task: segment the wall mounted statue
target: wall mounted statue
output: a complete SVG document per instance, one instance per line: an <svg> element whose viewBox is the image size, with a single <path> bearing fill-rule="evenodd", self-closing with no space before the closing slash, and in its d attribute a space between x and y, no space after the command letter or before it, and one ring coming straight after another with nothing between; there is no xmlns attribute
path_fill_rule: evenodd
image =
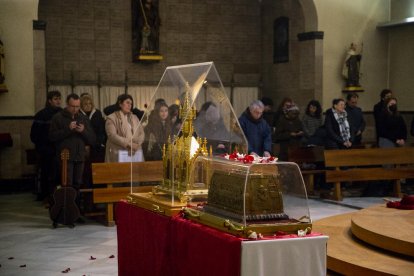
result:
<svg viewBox="0 0 414 276"><path fill-rule="evenodd" d="M364 91L361 86L359 80L360 82L360 68L362 56L362 43L360 48L356 43L351 43L346 56L343 66L342 70L342 74L345 79L346 83L345 88L342 92L360 92Z"/></svg>
<svg viewBox="0 0 414 276"><path fill-rule="evenodd" d="M162 59L159 50L159 38L161 21L159 16L158 1L154 0L132 0L132 37L133 61L157 61Z"/></svg>

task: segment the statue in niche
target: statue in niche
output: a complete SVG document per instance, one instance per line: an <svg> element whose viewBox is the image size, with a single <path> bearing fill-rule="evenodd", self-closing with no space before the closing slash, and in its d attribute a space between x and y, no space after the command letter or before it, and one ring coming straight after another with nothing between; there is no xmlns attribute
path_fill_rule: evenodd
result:
<svg viewBox="0 0 414 276"><path fill-rule="evenodd" d="M159 55L159 29L161 24L159 15L158 10L158 1L154 0L132 0L132 19L133 24L132 28L133 42L133 50L134 58L140 59L140 56L151 55Z"/></svg>
<svg viewBox="0 0 414 276"><path fill-rule="evenodd" d="M362 56L362 43L359 50L356 43L351 43L350 47L347 52L347 56L346 57L343 65L342 74L346 81L346 86L344 92L359 92L363 91L359 81L360 79L360 67Z"/></svg>

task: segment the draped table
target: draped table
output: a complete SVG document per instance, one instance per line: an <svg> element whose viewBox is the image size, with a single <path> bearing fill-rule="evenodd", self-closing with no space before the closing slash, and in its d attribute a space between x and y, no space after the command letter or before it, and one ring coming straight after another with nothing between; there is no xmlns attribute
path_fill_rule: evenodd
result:
<svg viewBox="0 0 414 276"><path fill-rule="evenodd" d="M118 249L118 275L193 275L207 276L254 275L326 275L326 245L328 237L323 235L301 238L280 239L246 240L194 222L184 219L179 216L167 217L122 201L117 205L116 214Z"/></svg>

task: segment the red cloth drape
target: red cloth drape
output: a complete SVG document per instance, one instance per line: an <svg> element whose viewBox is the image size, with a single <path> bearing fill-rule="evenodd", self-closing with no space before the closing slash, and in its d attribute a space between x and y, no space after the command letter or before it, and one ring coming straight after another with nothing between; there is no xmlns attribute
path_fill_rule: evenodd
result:
<svg viewBox="0 0 414 276"><path fill-rule="evenodd" d="M125 202L119 202L116 209L117 219L118 261L118 275L132 276L133 275L146 275L150 276L163 275L170 275L169 270L168 238L169 236L168 230L171 218L169 217L158 215L144 209L130 205Z"/></svg>
<svg viewBox="0 0 414 276"><path fill-rule="evenodd" d="M188 221L178 216L172 218L157 214L121 201L117 207L118 263L118 275L146 275L153 276L160 275L195 276L212 275L217 276L224 275L228 276L235 275L240 275L241 259L241 239L214 229Z"/></svg>
<svg viewBox="0 0 414 276"><path fill-rule="evenodd" d="M241 239L234 236L184 219L179 217L173 217L171 227L171 250L173 263L172 268L172 275L179 276L183 275L212 276L227 275L225 276L240 275L241 263Z"/></svg>

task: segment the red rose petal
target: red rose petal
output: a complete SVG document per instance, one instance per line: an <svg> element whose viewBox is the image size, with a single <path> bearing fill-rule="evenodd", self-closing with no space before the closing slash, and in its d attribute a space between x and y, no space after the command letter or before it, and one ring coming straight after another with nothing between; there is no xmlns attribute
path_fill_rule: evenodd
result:
<svg viewBox="0 0 414 276"><path fill-rule="evenodd" d="M110 255L109 258L115 258L115 256L114 255Z"/></svg>

